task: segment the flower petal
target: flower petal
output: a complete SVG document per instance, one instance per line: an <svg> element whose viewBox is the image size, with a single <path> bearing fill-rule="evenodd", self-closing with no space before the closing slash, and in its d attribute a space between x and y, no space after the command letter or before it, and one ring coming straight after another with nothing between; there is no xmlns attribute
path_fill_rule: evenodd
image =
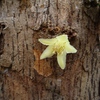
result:
<svg viewBox="0 0 100 100"><path fill-rule="evenodd" d="M69 44L68 36L66 35L61 35L56 37L58 41L59 40L61 42L68 42Z"/></svg>
<svg viewBox="0 0 100 100"><path fill-rule="evenodd" d="M66 66L66 52L61 53L63 54L58 54L57 56L57 60L59 65L61 69L64 69Z"/></svg>
<svg viewBox="0 0 100 100"><path fill-rule="evenodd" d="M49 57L53 56L54 52L53 51L53 45L52 47L51 45L47 47L43 52L40 57L40 59L48 58Z"/></svg>
<svg viewBox="0 0 100 100"><path fill-rule="evenodd" d="M76 53L77 51L72 45L68 44L66 44L65 48L67 53Z"/></svg>
<svg viewBox="0 0 100 100"><path fill-rule="evenodd" d="M58 40L55 38L51 39L38 39L38 41L45 45L52 45L53 44Z"/></svg>

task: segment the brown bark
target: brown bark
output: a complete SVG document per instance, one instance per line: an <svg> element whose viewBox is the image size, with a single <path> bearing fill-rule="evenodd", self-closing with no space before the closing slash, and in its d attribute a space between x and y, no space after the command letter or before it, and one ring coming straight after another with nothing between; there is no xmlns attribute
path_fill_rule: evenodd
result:
<svg viewBox="0 0 100 100"><path fill-rule="evenodd" d="M82 1L83 0L25 0L1 0L0 3L0 100L100 100L100 32L99 11L99 7L86 7ZM56 55L48 59L40 60L39 58L41 54L46 47L38 42L38 38L51 38L60 34L73 34L72 30L77 33L76 38L71 38L70 40L71 44L79 51L75 54L67 54L66 67L64 70L61 70L57 63L56 59ZM72 29L68 29L69 26Z"/></svg>

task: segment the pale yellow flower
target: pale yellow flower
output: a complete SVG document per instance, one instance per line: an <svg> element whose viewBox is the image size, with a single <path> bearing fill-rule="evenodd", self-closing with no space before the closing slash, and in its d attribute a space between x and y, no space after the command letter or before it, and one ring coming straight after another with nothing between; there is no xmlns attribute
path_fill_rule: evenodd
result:
<svg viewBox="0 0 100 100"><path fill-rule="evenodd" d="M45 45L49 45L48 46L44 51L40 57L40 59L42 59L50 57L57 53L57 59L58 63L62 70L63 69L66 67L66 54L69 53L75 53L78 51L71 45L70 44L70 43L68 39L68 36L66 35L61 35L54 38L50 39L39 39L40 42Z"/></svg>

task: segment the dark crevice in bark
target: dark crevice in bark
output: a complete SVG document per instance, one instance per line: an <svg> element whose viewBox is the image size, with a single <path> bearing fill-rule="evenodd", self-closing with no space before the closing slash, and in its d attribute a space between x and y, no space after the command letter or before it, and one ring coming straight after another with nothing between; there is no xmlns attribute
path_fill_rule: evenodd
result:
<svg viewBox="0 0 100 100"><path fill-rule="evenodd" d="M98 53L99 51L100 53L100 34L98 32L96 39L98 44L97 45L98 48L96 49L99 49Z"/></svg>
<svg viewBox="0 0 100 100"><path fill-rule="evenodd" d="M91 94L89 89L88 88L89 100L93 100L91 98Z"/></svg>
<svg viewBox="0 0 100 100"><path fill-rule="evenodd" d="M58 19L59 21L58 17L58 13L59 15L58 11L59 12L58 1L59 0L56 0L56 6L57 10L56 21L56 26L58 26Z"/></svg>
<svg viewBox="0 0 100 100"><path fill-rule="evenodd" d="M0 74L1 75L3 75L1 76L5 75L9 76L9 71L10 71L12 67L12 63L7 67L3 66L0 66L1 67Z"/></svg>
<svg viewBox="0 0 100 100"><path fill-rule="evenodd" d="M4 37L5 33L3 32L7 27L6 23L2 22L0 22L0 55L3 53L4 49L5 42Z"/></svg>
<svg viewBox="0 0 100 100"><path fill-rule="evenodd" d="M2 6L2 0L0 0L0 6Z"/></svg>
<svg viewBox="0 0 100 100"><path fill-rule="evenodd" d="M99 80L99 84L98 87L99 85L98 90L98 94L100 97L100 78Z"/></svg>
<svg viewBox="0 0 100 100"><path fill-rule="evenodd" d="M4 48L4 37L3 33L0 33L0 55L3 54Z"/></svg>

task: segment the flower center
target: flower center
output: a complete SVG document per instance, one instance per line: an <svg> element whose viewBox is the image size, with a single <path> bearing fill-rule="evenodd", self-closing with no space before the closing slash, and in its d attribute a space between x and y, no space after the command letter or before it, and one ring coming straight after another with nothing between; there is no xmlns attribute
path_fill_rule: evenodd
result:
<svg viewBox="0 0 100 100"><path fill-rule="evenodd" d="M55 43L54 45L53 52L56 52L59 56L59 54L63 53L65 47L65 43Z"/></svg>

